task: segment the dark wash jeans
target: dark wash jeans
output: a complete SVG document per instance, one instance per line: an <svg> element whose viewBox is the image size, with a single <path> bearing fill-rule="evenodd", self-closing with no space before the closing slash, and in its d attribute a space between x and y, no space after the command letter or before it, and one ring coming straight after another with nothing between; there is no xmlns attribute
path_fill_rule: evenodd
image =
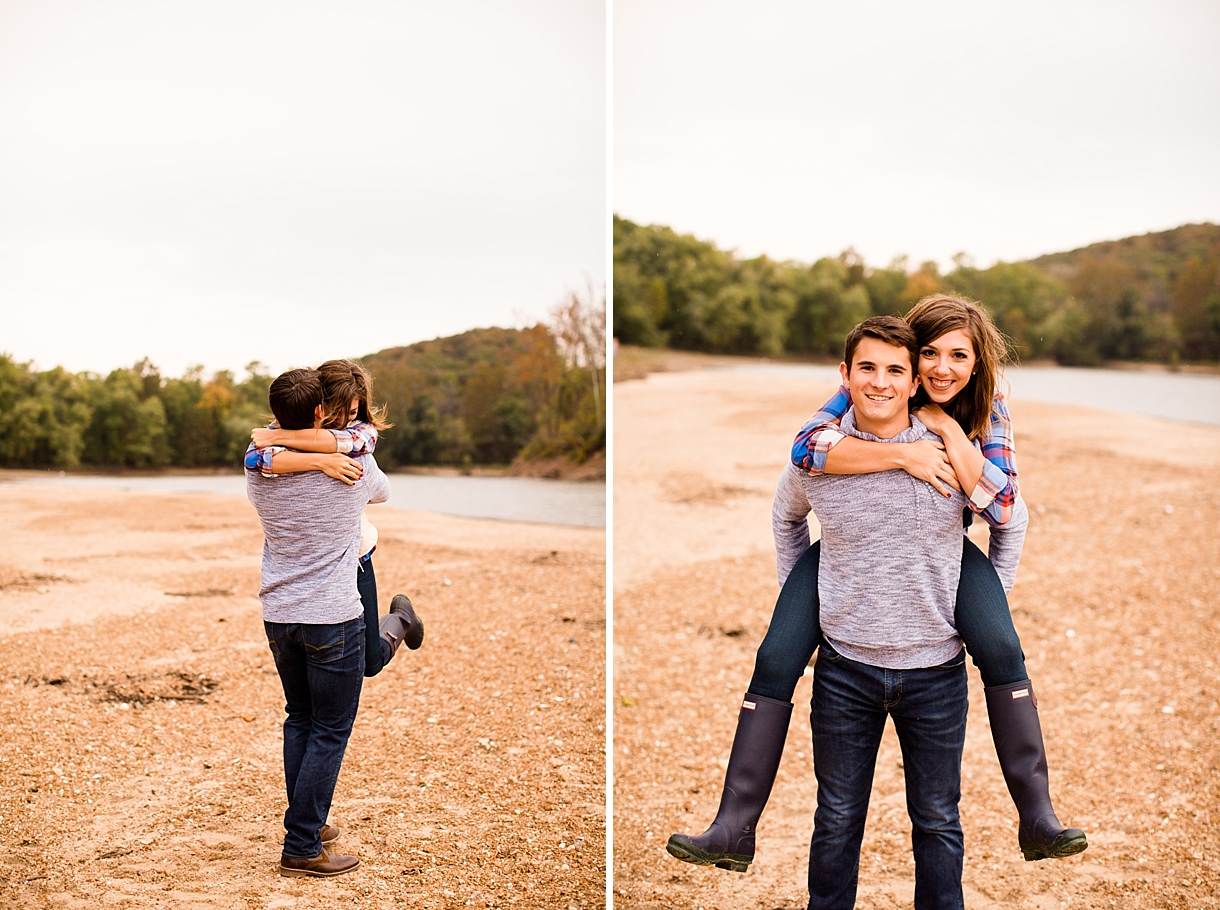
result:
<svg viewBox="0 0 1220 910"><path fill-rule="evenodd" d="M286 832L282 854L294 858L311 858L321 853L320 831L328 815L339 771L358 707L365 666L363 616L340 624L263 623L285 693L287 718L284 723L284 761L288 808L283 822Z"/></svg>
<svg viewBox="0 0 1220 910"><path fill-rule="evenodd" d="M986 687L1000 686L1028 679L1021 647L1002 585L991 563L978 547L963 535L962 567L956 599L954 624ZM775 605L768 630L757 651L755 667L748 692L790 702L796 685L814 653L821 635L819 615L818 576L821 541L816 541L800 558L789 575Z"/></svg>
<svg viewBox="0 0 1220 910"><path fill-rule="evenodd" d="M964 843L958 812L960 773L968 704L964 651L943 665L926 669L890 670L866 665L841 656L823 639L815 670L811 708L817 801L809 864L809 910L849 910L855 905L861 845L877 755L887 716L893 718L903 757L908 813L912 823L916 910L959 910L963 908L962 875Z"/></svg>
<svg viewBox="0 0 1220 910"><path fill-rule="evenodd" d="M391 659L393 654L390 644L380 637L378 600L376 579L371 558L359 564L357 572L357 588L364 611L365 633L366 640L364 676L369 677L377 675Z"/></svg>

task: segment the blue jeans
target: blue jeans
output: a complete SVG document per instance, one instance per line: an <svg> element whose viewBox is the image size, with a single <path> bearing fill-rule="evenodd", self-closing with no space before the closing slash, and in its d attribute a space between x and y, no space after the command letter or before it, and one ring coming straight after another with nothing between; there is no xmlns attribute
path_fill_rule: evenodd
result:
<svg viewBox="0 0 1220 910"><path fill-rule="evenodd" d="M1006 685L1028 679L1024 657L1003 587L991 563L973 542L963 536L962 566L955 606L955 625L986 687ZM790 701L796 685L816 649L820 636L818 581L820 541L816 541L800 558L789 575L775 605L768 630L757 652L754 673L747 691L786 702Z"/></svg>
<svg viewBox="0 0 1220 910"><path fill-rule="evenodd" d="M364 639L363 616L341 624L263 623L285 693L287 718L284 723L284 762L288 807L283 821L286 832L282 854L292 858L312 858L321 852L320 831L328 815L339 771L358 707L364 672Z"/></svg>
<svg viewBox="0 0 1220 910"><path fill-rule="evenodd" d="M809 910L850 910L855 904L861 844L878 750L887 716L893 718L902 752L915 867L915 910L959 910L964 906L961 879L965 847L958 813L961 762L968 706L964 651L941 666L910 670L888 670L853 661L840 655L823 639L815 671L811 711L815 772L818 784L816 814L809 861Z"/></svg>
<svg viewBox="0 0 1220 910"><path fill-rule="evenodd" d="M357 576L357 588L364 611L365 633L366 640L364 677L376 676L392 658L393 652L389 643L380 637L377 586L371 557L358 565Z"/></svg>

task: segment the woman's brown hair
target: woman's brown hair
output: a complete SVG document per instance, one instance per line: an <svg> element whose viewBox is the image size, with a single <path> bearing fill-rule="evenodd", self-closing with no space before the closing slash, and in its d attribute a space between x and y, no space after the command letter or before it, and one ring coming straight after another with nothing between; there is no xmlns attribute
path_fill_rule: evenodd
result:
<svg viewBox="0 0 1220 910"><path fill-rule="evenodd" d="M324 412L323 427L337 429L348 426L351 400L358 400L357 420L371 425L380 431L393 425L385 420L385 405L373 406L373 383L371 375L358 362L349 360L331 360L323 363L317 369L322 385L324 396Z"/></svg>
<svg viewBox="0 0 1220 910"><path fill-rule="evenodd" d="M997 389L1000 368L1011 360L1010 345L979 303L962 297L939 293L924 297L914 305L905 317L915 333L921 352L926 345L953 330L962 329L970 336L976 358L974 374L968 384L953 400L942 406L946 412L957 421L971 440L981 438L988 432L993 399ZM921 385L912 404L914 408L932 402Z"/></svg>

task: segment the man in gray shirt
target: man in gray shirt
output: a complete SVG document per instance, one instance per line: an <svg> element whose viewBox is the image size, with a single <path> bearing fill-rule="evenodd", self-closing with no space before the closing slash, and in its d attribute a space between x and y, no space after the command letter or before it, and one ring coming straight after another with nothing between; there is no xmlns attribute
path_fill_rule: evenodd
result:
<svg viewBox="0 0 1220 910"><path fill-rule="evenodd" d="M285 693L284 760L288 806L283 823L286 831L280 866L282 875L331 877L353 871L360 863L356 856L331 855L322 845L326 818L358 706L364 672L364 612L356 586L361 516L366 503L386 501L390 485L371 455L359 456L363 476L351 486L316 471L269 478L247 471L247 492L259 515L265 536L260 593L265 629ZM295 369L277 377L270 387L270 406L281 428L304 429L321 425L323 392L317 372Z"/></svg>
<svg viewBox="0 0 1220 910"><path fill-rule="evenodd" d="M781 578L809 546L808 513L814 511L822 528L819 585L823 639L815 669L811 719L818 793L809 869L810 910L846 910L855 904L860 849L876 757L887 716L893 718L902 749L915 864L915 907L919 910L963 907L961 880L964 845L957 807L967 708L967 684L962 643L952 622L963 546L962 511L967 499L957 490L948 497L902 470L861 475L805 474L789 464L780 480L772 510ZM918 387L916 338L905 320L878 316L855 327L847 338L841 373L854 403L839 427L844 434L881 442L899 443L938 438L908 412L908 402Z"/></svg>

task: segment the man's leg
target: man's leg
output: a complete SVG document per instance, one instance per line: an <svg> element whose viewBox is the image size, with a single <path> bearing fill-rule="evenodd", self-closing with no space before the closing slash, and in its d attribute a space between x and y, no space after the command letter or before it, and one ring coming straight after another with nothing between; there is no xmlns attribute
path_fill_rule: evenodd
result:
<svg viewBox="0 0 1220 910"><path fill-rule="evenodd" d="M960 797L960 773L968 703L964 652L940 667L902 671L901 699L891 709L903 756L908 811L912 824L912 841L915 864L915 910L959 910L964 906L961 880L965 845L958 812Z"/></svg>
<svg viewBox="0 0 1220 910"><path fill-rule="evenodd" d="M852 910L856 897L860 850L877 754L886 719L886 671L843 658L823 640L815 669L811 716L815 770L818 786L814 831L811 842L808 876L810 897L808 910Z"/></svg>
<svg viewBox="0 0 1220 910"><path fill-rule="evenodd" d="M316 856L321 852L320 831L328 815L335 786L358 706L364 671L364 639L363 620L362 616L345 623L329 625L297 625L298 641L304 653L312 711L309 737L296 777L284 823L286 831L283 853L287 858L302 859Z"/></svg>
<svg viewBox="0 0 1220 910"><path fill-rule="evenodd" d="M296 624L265 622L264 627L285 694L286 716L283 727L283 756L287 797L291 802L301 764L304 757L312 725L312 702L309 689L305 654L295 637Z"/></svg>

